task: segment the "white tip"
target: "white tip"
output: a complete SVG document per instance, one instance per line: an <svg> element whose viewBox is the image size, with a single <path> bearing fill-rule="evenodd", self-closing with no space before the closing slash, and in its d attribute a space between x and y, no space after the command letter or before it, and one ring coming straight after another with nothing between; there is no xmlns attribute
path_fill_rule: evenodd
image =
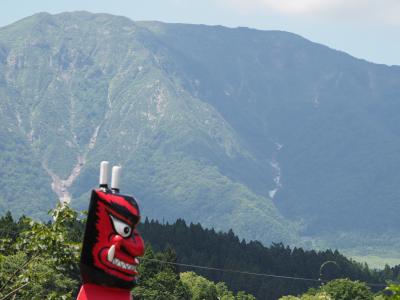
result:
<svg viewBox="0 0 400 300"><path fill-rule="evenodd" d="M113 261L115 253L115 245L112 245L108 251L107 256L108 261L111 262Z"/></svg>
<svg viewBox="0 0 400 300"><path fill-rule="evenodd" d="M121 170L121 166L113 166L112 171L111 188L111 189L115 189L119 190L120 188L120 180Z"/></svg>
<svg viewBox="0 0 400 300"><path fill-rule="evenodd" d="M102 185L107 185L108 183L108 170L109 162L107 161L102 161L100 165L100 175L99 184Z"/></svg>

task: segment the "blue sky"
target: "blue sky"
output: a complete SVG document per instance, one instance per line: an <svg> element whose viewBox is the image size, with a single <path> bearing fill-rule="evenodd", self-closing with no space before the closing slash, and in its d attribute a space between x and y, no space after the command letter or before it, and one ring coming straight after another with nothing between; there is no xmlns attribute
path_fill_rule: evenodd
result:
<svg viewBox="0 0 400 300"><path fill-rule="evenodd" d="M103 12L126 16L134 20L156 20L168 22L221 25L232 27L243 26L268 30L284 30L299 34L309 39L346 52L352 55L369 61L391 65L400 65L400 0L141 0L79 0L1 0L0 21L0 26L7 25L24 17L43 11L54 13L66 11L86 10L93 12Z"/></svg>

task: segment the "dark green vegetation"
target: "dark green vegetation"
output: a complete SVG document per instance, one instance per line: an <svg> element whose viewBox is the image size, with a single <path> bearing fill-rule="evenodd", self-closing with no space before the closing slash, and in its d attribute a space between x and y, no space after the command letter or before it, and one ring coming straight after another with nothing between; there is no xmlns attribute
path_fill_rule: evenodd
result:
<svg viewBox="0 0 400 300"><path fill-rule="evenodd" d="M357 281L352 281L348 279L335 279L316 289L311 289L306 293L299 297L291 296L284 296L278 300L388 300L386 299L395 300L400 299L400 286L398 285L390 284L385 290L374 295L369 287L365 283Z"/></svg>
<svg viewBox="0 0 400 300"><path fill-rule="evenodd" d="M315 300L319 299L324 300L363 300L386 299L383 294L374 298L373 294L368 286L364 283L357 281L352 281L348 279L336 279L324 285L317 289L311 289L300 297L288 296L283 297L279 300Z"/></svg>
<svg viewBox="0 0 400 300"><path fill-rule="evenodd" d="M317 291L315 293L321 292L325 293L331 297L336 300L356 300L358 299L373 300L373 294L370 289L364 283L358 282L353 282L347 279L339 279L330 282L323 286Z"/></svg>
<svg viewBox="0 0 400 300"><path fill-rule="evenodd" d="M142 275L139 285L133 289L134 299L159 300L202 300L206 299L215 300L219 299L228 300L255 300L254 296L241 291L234 293L228 289L224 282L215 283L193 272L185 272L179 273L179 270L170 264L161 264L157 262L153 262L154 259L169 262L176 262L175 252L170 248L165 251L154 254L150 245L148 245L139 270Z"/></svg>
<svg viewBox="0 0 400 300"><path fill-rule="evenodd" d="M285 294L299 294L305 292L310 288L318 288L322 283L335 278L346 277L363 281L385 284L385 280L400 280L399 267L388 268L384 271L372 271L365 265L353 262L336 251L306 251L300 248L291 249L279 243L267 248L258 242L245 243L232 233L220 233L194 225L187 226L183 220L170 225L162 225L156 222L146 221L139 227L147 243L146 253L140 264L141 282L134 290L135 299L204 299L215 300L220 297L225 300L252 300L250 293L258 299L276 299ZM53 212L56 221L45 224L36 222L24 216L15 222L10 213L0 218L0 297L22 286L18 293L18 299L60 299L63 295L68 299L73 298L78 291L79 285L78 259L80 251L80 244L84 226L84 222L77 219L78 214L67 206L56 208ZM173 263L194 264L234 270L318 279L322 277L323 282L304 281L246 275L231 272L205 271L201 269L178 266L158 261Z"/></svg>
<svg viewBox="0 0 400 300"><path fill-rule="evenodd" d="M78 12L55 15L39 14L0 29L0 210L44 218L52 202L42 200L55 198L50 183L59 197L72 197L72 206L82 209L87 207L88 192L96 183L98 163L104 159L123 165L123 190L138 195L145 215L161 220L175 220L179 217L211 227L228 231L231 227L242 237L269 243L273 241L299 244L301 235L309 238L311 248L315 240L323 239L334 247L370 249L399 249L400 237L396 231L399 211L400 153L399 103L400 97L400 68L372 64L285 32L146 22L134 22L123 17Z"/></svg>
<svg viewBox="0 0 400 300"><path fill-rule="evenodd" d="M29 300L58 299L70 300L75 299L80 288L79 269L78 263L80 254L81 238L83 234L84 222L77 219L78 214L67 206L59 206L51 212L55 222L45 224L36 222L26 217L21 217L18 221L14 221L10 213L0 217L0 299L14 299ZM241 291L236 294L228 290L226 284L222 282L216 284L192 272L188 273L179 273L177 269L171 265L151 262L152 258L168 262L176 262L174 250L168 249L163 252L154 253L148 244L146 252L139 269L142 274L140 285L133 289L134 299L141 300L215 300L219 299L230 300L256 300L253 296Z"/></svg>
<svg viewBox="0 0 400 300"><path fill-rule="evenodd" d="M385 280L400 280L400 266L392 268L387 267L384 271L370 270L366 264L360 264L348 259L337 251L326 250L322 251L308 251L301 248L294 248L286 247L282 244L274 244L267 248L257 241L249 242L242 241L231 231L227 233L218 233L211 229L204 229L200 224L193 224L187 225L183 220L179 220L175 223L163 225L157 222L145 220L139 228L145 240L150 242L154 249L162 250L172 246L176 253L177 261L184 264L190 264L257 273L263 273L286 276L290 276L314 279L331 280L337 278L348 278L369 283L385 283ZM212 271L207 271L200 269L194 269L197 273L217 282L222 281L234 290L245 290L255 295L257 299L275 299L286 294L300 294L312 287L317 287L323 282L317 282L253 276L228 272ZM185 271L185 266L180 268Z"/></svg>

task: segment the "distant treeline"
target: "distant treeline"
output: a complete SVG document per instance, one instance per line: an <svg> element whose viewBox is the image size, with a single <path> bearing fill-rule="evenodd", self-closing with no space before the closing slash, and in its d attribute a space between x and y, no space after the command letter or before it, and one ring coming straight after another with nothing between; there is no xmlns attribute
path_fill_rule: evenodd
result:
<svg viewBox="0 0 400 300"><path fill-rule="evenodd" d="M241 240L231 231L227 233L217 232L212 229L205 229L199 224L186 224L184 220L178 220L172 224L164 224L146 219L138 228L146 242L150 244L155 251L175 251L177 263L206 266L224 269L267 274L315 279L321 279L320 282L267 277L185 267L177 267L177 271L187 271L191 270L215 282L225 282L230 289L236 292L242 290L252 294L258 299L278 299L280 296L290 294L294 295L302 293L313 287L317 287L324 282L336 278L348 278L369 283L384 283L389 279L394 280L400 277L400 266L386 269L382 271L370 270L367 265L350 260L337 251L327 250L323 251L305 250L301 248L291 248L280 243L265 247L260 242L254 241L248 242ZM28 225L27 218L22 217L17 221L12 218L12 214L8 213L0 218L0 240L16 241L20 232L26 231ZM73 222L66 223L68 227L66 240L79 243L83 234L84 220L73 219ZM72 277L79 282L79 274L71 274ZM5 246L3 255L13 255L5 252L9 246Z"/></svg>
<svg viewBox="0 0 400 300"><path fill-rule="evenodd" d="M184 220L178 220L172 224L161 224L157 221L151 221L147 219L140 226L140 230L145 240L151 244L155 250L162 250L169 245L175 249L178 262L186 264L192 264L241 271L307 278L321 279L321 283L309 281L273 278L209 270L193 269L198 273L214 281L224 281L233 290L245 290L260 299L275 299L280 296L290 294L294 295L303 293L310 288L319 286L323 281L339 278L348 278L369 283L380 283L385 284L385 280L389 279L393 280L399 278L400 266L379 271L369 269L368 265L359 263L346 257L337 251L327 250L323 251L305 250L301 248L291 248L280 243L274 244L268 247L263 246L260 242L254 241L248 242L241 240L231 231L227 233L217 232L212 229L205 229L199 224L186 224ZM181 271L187 271L187 267L181 267Z"/></svg>
<svg viewBox="0 0 400 300"><path fill-rule="evenodd" d="M400 266L379 271L369 269L368 265L359 263L349 259L337 251L327 250L323 251L305 250L301 248L291 248L280 243L266 247L256 241L247 242L238 238L232 231L225 233L217 232L212 229L205 229L199 224L186 224L184 220L178 220L172 224L161 224L157 221L151 221L147 219L140 226L140 230L145 240L151 244L155 250L163 250L169 246L175 249L178 262L186 264L191 264L258 273L264 273L277 275L319 279L323 281L339 278L348 278L369 283L384 283L388 279L398 279L400 270ZM216 282L223 281L233 290L245 290L260 299L276 299L280 296L290 294L294 295L302 293L312 287L317 287L321 283L309 281L273 278L240 274L228 272L212 271L197 269L193 269L198 273ZM187 267L181 267L181 271L187 271Z"/></svg>

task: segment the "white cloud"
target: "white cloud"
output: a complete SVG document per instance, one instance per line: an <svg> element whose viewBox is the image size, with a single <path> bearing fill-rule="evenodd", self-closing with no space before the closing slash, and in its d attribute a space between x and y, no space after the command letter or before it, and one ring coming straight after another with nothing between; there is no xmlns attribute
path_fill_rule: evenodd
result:
<svg viewBox="0 0 400 300"><path fill-rule="evenodd" d="M323 1L319 0L276 0L278 1L270 0L255 0L257 3L257 5L277 11L282 13L293 14L297 14L312 13L332 10L340 4L338 3L343 1L341 0L327 0Z"/></svg>
<svg viewBox="0 0 400 300"><path fill-rule="evenodd" d="M246 13L264 12L265 13L279 13L285 15L335 19L336 20L371 22L380 22L383 24L400 25L400 0L215 0L223 5L232 7Z"/></svg>

